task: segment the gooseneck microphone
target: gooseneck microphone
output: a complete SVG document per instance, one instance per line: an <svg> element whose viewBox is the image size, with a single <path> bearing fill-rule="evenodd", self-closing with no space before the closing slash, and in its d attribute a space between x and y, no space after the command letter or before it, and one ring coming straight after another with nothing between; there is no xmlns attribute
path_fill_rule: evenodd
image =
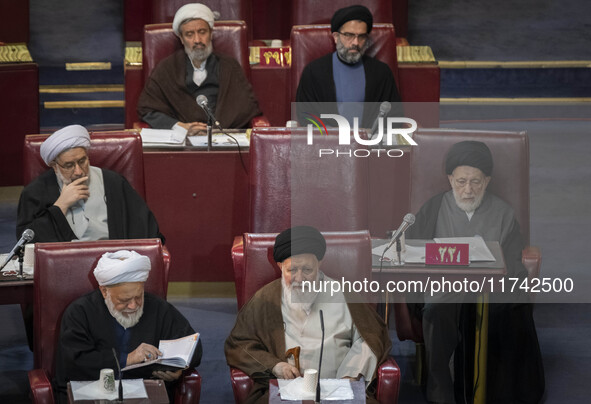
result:
<svg viewBox="0 0 591 404"><path fill-rule="evenodd" d="M390 112L391 108L391 103L387 101L385 101L380 104L378 116L376 118L372 126L370 134L371 134L371 138L373 138L377 131L380 119L382 119Z"/></svg>
<svg viewBox="0 0 591 404"><path fill-rule="evenodd" d="M412 213L408 213L404 216L403 221L399 227L392 236L391 240L388 246L384 251L384 252L388 250L402 235L415 221L415 217Z"/></svg>
<svg viewBox="0 0 591 404"><path fill-rule="evenodd" d="M30 229L25 229L22 234L21 237L8 255L4 262L0 268L1 269L5 267L8 263L19 251L23 245L27 243L33 239L35 235L34 231Z"/></svg>
<svg viewBox="0 0 591 404"><path fill-rule="evenodd" d="M316 388L316 394L315 403L320 403L321 391L320 385L321 371L321 366L323 354L323 348L325 332L324 327L323 315L323 311L321 310L319 311L320 319L320 323L322 335L321 342L320 356L318 368L318 376Z"/></svg>
<svg viewBox="0 0 591 404"><path fill-rule="evenodd" d="M119 379L118 392L118 401L119 403L123 403L123 393L122 378L122 374L119 361L117 355L115 348L111 348L117 365Z"/></svg>
<svg viewBox="0 0 591 404"><path fill-rule="evenodd" d="M196 101L199 106L205 111L209 118L215 126L216 126L221 130L220 124L215 117L214 113L213 113L209 107L207 98L205 95L201 94L202 95L197 96Z"/></svg>

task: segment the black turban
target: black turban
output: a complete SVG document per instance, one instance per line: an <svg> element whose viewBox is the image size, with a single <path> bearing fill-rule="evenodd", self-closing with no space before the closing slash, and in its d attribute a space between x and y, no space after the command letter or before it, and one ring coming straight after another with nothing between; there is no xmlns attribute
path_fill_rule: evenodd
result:
<svg viewBox="0 0 591 404"><path fill-rule="evenodd" d="M331 20L331 32L338 32L344 23L353 20L361 20L367 24L367 33L371 33L373 22L373 18L371 13L367 7L360 5L354 5L337 10L334 14Z"/></svg>
<svg viewBox="0 0 591 404"><path fill-rule="evenodd" d="M455 168L459 166L468 166L480 169L486 176L491 176L493 168L493 161L491 152L485 143L477 141L464 141L455 144L452 146L447 155L445 164L446 174L451 175Z"/></svg>
<svg viewBox="0 0 591 404"><path fill-rule="evenodd" d="M276 238L273 253L273 257L276 262L282 262L286 259L294 255L309 253L314 254L319 261L323 259L326 249L326 242L323 236L316 228L309 226L298 226L282 231Z"/></svg>

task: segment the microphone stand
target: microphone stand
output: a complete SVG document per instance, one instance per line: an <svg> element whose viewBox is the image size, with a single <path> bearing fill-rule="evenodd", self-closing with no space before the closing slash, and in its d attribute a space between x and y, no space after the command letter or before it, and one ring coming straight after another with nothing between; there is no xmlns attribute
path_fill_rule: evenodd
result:
<svg viewBox="0 0 591 404"><path fill-rule="evenodd" d="M321 367L323 352L324 337L325 329L324 331L323 311L321 310L319 311L320 319L322 336L321 343L320 355L317 378L316 392L315 403L318 404L320 403L321 391L320 385L321 371Z"/></svg>
<svg viewBox="0 0 591 404"><path fill-rule="evenodd" d="M398 237L396 241L396 249L398 260L398 265L402 265L401 252L402 251L401 244L401 237Z"/></svg>
<svg viewBox="0 0 591 404"><path fill-rule="evenodd" d="M19 268L19 272L17 276L18 279L24 279L23 271L24 253L24 243L23 245L19 247L16 253L18 256Z"/></svg>
<svg viewBox="0 0 591 404"><path fill-rule="evenodd" d="M207 150L210 151L212 150L212 134L213 124L213 120L210 114L208 114L207 129Z"/></svg>

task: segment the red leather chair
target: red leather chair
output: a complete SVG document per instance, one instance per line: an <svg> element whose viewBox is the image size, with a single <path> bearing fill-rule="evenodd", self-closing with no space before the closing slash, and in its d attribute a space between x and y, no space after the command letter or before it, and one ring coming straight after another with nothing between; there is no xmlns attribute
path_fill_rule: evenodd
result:
<svg viewBox="0 0 591 404"><path fill-rule="evenodd" d="M295 98L296 90L304 67L312 61L335 50L334 40L331 31L330 25L323 24L321 25L293 26L291 33L292 60L291 71L291 83L292 99ZM394 27L391 23L374 23L371 34L372 42L365 54L374 57L388 65L392 71L399 88L399 80L398 65L396 51L396 39ZM402 93L401 96L404 102L404 96Z"/></svg>
<svg viewBox="0 0 591 404"><path fill-rule="evenodd" d="M241 237L237 239L232 249L232 254L238 305L239 310L252 296L256 291L266 284L280 277L280 271L272 257L272 252L276 234L260 234L246 233ZM369 234L366 230L356 232L325 232L327 250L322 265L323 272L329 276L335 278L343 277L348 280L353 281L371 278L371 243ZM394 359L391 357L378 368L377 400L384 404L397 402L400 383L400 370ZM232 367L230 371L233 391L236 403L242 403L247 397L253 384L252 380L243 372Z"/></svg>
<svg viewBox="0 0 591 404"><path fill-rule="evenodd" d="M118 240L66 243L37 243L35 247L34 304L34 369L29 372L29 381L31 386L33 401L37 403L54 403L51 381L54 375L56 346L63 312L72 301L98 287L92 272L103 253L124 249L131 249L150 258L152 268L144 289L165 299L167 294L168 280L168 271L170 264L170 257L163 248L159 239L137 239L135 240ZM201 378L195 369L188 369L184 374L175 394L175 404L199 402Z"/></svg>
<svg viewBox="0 0 591 404"><path fill-rule="evenodd" d="M291 16L292 26L298 25L329 24L333 15L336 10L353 5L362 4L369 9L372 14L374 22L387 23L393 23L392 0L366 0L362 2L355 0L335 0L327 2L320 2L316 0L291 0Z"/></svg>
<svg viewBox="0 0 591 404"><path fill-rule="evenodd" d="M425 202L433 196L450 189L449 182L445 170L445 157L450 147L455 143L466 140L477 140L486 143L492 153L494 164L492 179L487 189L509 203L513 208L526 244L529 244L530 226L529 197L529 144L526 132L504 132L445 129L424 129L416 132L413 137L419 146L413 148L410 165L411 179L409 202L410 210L416 213ZM423 343L422 323L410 315L403 296L397 296L397 302L394 306L396 329L399 340L411 340L417 343ZM522 252L522 260L530 279L539 276L541 261L541 253L538 247L528 245ZM417 351L422 355L420 344Z"/></svg>
<svg viewBox="0 0 591 404"><path fill-rule="evenodd" d="M251 136L250 151L250 231L258 233L278 232L295 225L313 225L322 231L351 231L368 229L368 196L369 188L368 159L343 156L327 155L319 156L320 149L338 148L336 136L314 136L314 145L307 145L305 131L276 128L255 128ZM348 151L356 150L353 143L347 147Z"/></svg>
<svg viewBox="0 0 591 404"><path fill-rule="evenodd" d="M143 63L141 80L134 80L126 76L125 84L126 108L126 127L131 128L134 123L139 121L136 111L138 99L144 86L152 71L161 60L182 47L180 40L173 32L171 23L145 25L144 34L142 45L142 53ZM231 56L239 62L245 73L246 77L250 80L250 68L248 51L247 28L244 21L215 21L212 40L214 50L219 53ZM253 125L269 126L265 119L261 117L257 117L253 119Z"/></svg>
<svg viewBox="0 0 591 404"><path fill-rule="evenodd" d="M145 199L144 168L143 159L142 142L139 134L127 131L117 131L115 132L91 132L91 146L88 153L91 163L96 166L114 171L124 176L136 191ZM29 135L25 137L23 157L24 155L24 184L26 185L49 168L42 159L40 153L40 146L49 135Z"/></svg>

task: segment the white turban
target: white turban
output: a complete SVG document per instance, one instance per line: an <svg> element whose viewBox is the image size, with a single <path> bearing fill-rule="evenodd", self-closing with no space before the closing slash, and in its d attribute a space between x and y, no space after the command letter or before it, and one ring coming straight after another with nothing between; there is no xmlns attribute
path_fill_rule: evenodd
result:
<svg viewBox="0 0 591 404"><path fill-rule="evenodd" d="M151 263L148 257L141 255L134 251L126 250L121 250L116 252L103 254L99 260L93 273L99 285L102 286L113 285L126 282L146 282L151 268Z"/></svg>
<svg viewBox="0 0 591 404"><path fill-rule="evenodd" d="M193 19L201 19L208 23L211 29L213 29L215 17L214 13L212 12L210 8L203 4L197 3L191 3L185 5L178 9L175 15L172 26L174 31L177 36L181 37L180 30L180 26L183 21Z"/></svg>
<svg viewBox="0 0 591 404"><path fill-rule="evenodd" d="M90 137L88 131L83 126L77 125L70 125L57 131L47 138L42 144L40 148L40 153L43 160L48 165L61 153L72 148L78 147L82 147L86 149L90 148Z"/></svg>

